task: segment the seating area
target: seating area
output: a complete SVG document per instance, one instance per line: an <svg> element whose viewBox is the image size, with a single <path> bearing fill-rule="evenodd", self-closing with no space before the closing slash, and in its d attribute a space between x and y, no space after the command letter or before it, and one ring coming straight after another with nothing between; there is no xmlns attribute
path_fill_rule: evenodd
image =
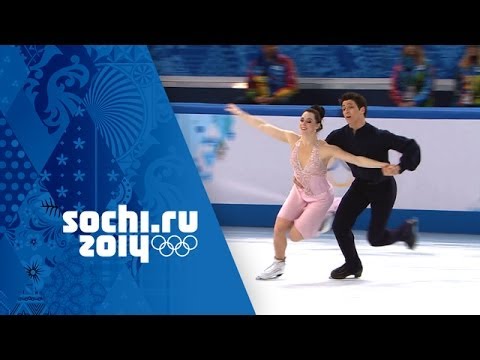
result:
<svg viewBox="0 0 480 360"><path fill-rule="evenodd" d="M335 78L389 78L392 68L401 51L401 45L279 45L280 52L290 56L296 63L299 77ZM258 45L150 45L149 49L158 71L161 76L210 76L221 77L244 76L248 63L258 52ZM434 62L438 79L453 79L455 67L465 48L465 45L424 45L425 53Z"/></svg>
<svg viewBox="0 0 480 360"><path fill-rule="evenodd" d="M388 95L388 84L393 66L401 51L401 45L279 45L280 51L295 60L301 92L292 100L292 104L305 105L316 103L327 105L336 105L340 94L348 90L360 91L368 97L370 105L383 106L394 106ZM245 80L245 73L248 63L258 52L258 45L150 45L149 49L168 96L171 102L187 102L224 103L234 101L243 93L243 89L237 85ZM436 73L435 106L451 106L453 94L453 81L456 66L465 49L465 45L425 45L425 53L434 64ZM172 81L172 78L185 81Z"/></svg>

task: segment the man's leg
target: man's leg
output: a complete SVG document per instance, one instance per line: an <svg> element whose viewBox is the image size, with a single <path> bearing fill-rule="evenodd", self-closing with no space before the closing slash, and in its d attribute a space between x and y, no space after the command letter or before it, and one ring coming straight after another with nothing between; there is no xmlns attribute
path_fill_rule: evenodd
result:
<svg viewBox="0 0 480 360"><path fill-rule="evenodd" d="M345 264L331 272L331 278L338 279L343 279L350 275L361 276L362 269L362 265L355 246L352 228L357 218L360 214L368 205L369 201L364 192L363 185L355 181L342 199L338 207L332 227L341 250L345 258Z"/></svg>
<svg viewBox="0 0 480 360"><path fill-rule="evenodd" d="M396 179L392 178L372 187L369 193L371 200L371 219L367 238L372 246L384 246L392 244L399 241L405 242L410 249L414 248L416 243L417 223L417 219L409 219L397 229L386 229L389 217L393 208L397 192Z"/></svg>
<svg viewBox="0 0 480 360"><path fill-rule="evenodd" d="M395 179L393 177L379 184L373 185L369 185L368 194L371 201L371 218L368 230L367 239L372 246L383 246L392 244L398 240L396 232L386 229L388 221L396 199L397 188Z"/></svg>

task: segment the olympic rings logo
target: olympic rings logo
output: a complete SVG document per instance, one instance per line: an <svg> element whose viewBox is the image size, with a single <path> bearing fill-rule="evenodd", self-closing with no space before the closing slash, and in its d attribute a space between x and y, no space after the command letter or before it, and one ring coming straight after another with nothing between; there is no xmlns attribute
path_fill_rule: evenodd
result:
<svg viewBox="0 0 480 360"><path fill-rule="evenodd" d="M175 253L178 257L184 257L188 255L192 250L196 249L198 245L198 241L196 237L192 235L186 235L183 239L176 235L170 235L167 240L163 235L155 235L151 240L151 246L160 253L163 257L169 257ZM163 241L158 245L158 241L154 242L158 238Z"/></svg>

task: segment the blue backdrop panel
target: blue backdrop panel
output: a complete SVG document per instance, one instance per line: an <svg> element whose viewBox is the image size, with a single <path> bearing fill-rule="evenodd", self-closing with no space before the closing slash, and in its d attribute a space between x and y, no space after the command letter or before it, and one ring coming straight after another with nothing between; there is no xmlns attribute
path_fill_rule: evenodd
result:
<svg viewBox="0 0 480 360"><path fill-rule="evenodd" d="M253 309L160 81L147 46L24 46L0 46L1 72L0 140L0 314L253 314ZM106 211L116 211L120 204L135 212L148 211L149 224L161 224L162 214L168 211L198 211L198 228L192 234L197 240L195 247L191 241L188 254L175 247L176 252L167 258L148 244L148 261L144 262L129 253L123 255L83 257L80 251L79 233L63 233L63 214L67 211L95 211L100 215ZM176 235L180 240L187 239L178 226L173 226L169 234L153 227L145 234L150 240L159 231L165 237ZM94 238L105 233L100 230L93 234Z"/></svg>

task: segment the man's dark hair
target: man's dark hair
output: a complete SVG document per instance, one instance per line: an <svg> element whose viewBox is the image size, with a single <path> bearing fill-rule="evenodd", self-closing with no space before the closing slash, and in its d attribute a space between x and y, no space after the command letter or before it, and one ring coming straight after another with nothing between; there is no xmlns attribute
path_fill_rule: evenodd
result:
<svg viewBox="0 0 480 360"><path fill-rule="evenodd" d="M347 92L343 94L339 100L341 106L343 102L347 100L353 100L356 104L358 108L364 107L365 109L364 115L366 118L367 114L367 102L365 98L361 95L355 92Z"/></svg>

